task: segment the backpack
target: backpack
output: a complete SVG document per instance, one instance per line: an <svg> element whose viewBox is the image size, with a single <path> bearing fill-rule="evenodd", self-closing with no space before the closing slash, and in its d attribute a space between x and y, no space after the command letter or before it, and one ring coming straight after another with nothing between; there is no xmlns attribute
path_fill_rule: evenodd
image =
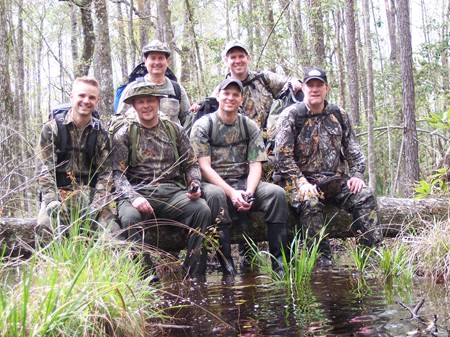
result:
<svg viewBox="0 0 450 337"><path fill-rule="evenodd" d="M282 91L277 98L272 104L268 115L266 123L267 135L267 140L271 148L273 148L274 140L276 135L277 129L276 130L278 120L283 110L293 104L303 102L304 95L301 90L296 93L294 93L291 83L289 83L287 89Z"/></svg>
<svg viewBox="0 0 450 337"><path fill-rule="evenodd" d="M120 129L124 125L128 125L129 152L129 156L128 161L129 166L134 167L137 165L137 145L139 142L139 124L134 115L130 117L126 116L118 115L112 119L108 128L110 137L112 144L112 138L115 132ZM177 136L175 131L175 127L172 122L168 119L164 118L159 118L168 133L174 150L176 161L178 161L179 157L179 153L177 143Z"/></svg>
<svg viewBox="0 0 450 337"><path fill-rule="evenodd" d="M114 102L114 112L117 113L120 101L121 96L127 85L133 82L137 79L145 76L148 72L144 62L138 64L129 75L127 82L119 86L116 91ZM175 95L170 95L169 98L173 98L181 102L181 88L177 81L177 78L171 69L167 68L165 76L169 78L172 83L174 90Z"/></svg>
<svg viewBox="0 0 450 337"><path fill-rule="evenodd" d="M68 160L73 149L70 134L67 125L63 123L66 116L71 107L71 103L62 103L62 104L55 106L51 111L49 115L49 119L55 119L58 131L58 143L55 151L57 159L55 167L59 165ZM95 110L93 113L93 131L87 136L86 145L80 150L85 153L90 163L95 163L97 139L99 132L104 132L99 119L99 113ZM67 173L56 173L56 181L58 187L67 186L72 183L71 179L67 177ZM95 187L97 181L95 173L93 177L83 177L83 183L88 184L92 187ZM95 171L95 165L92 165L94 173Z"/></svg>

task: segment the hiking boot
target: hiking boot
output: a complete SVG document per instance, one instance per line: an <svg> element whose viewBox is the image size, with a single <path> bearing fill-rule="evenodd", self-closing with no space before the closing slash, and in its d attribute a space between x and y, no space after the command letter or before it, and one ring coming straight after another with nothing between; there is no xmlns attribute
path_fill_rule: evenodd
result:
<svg viewBox="0 0 450 337"><path fill-rule="evenodd" d="M220 259L221 269L224 276L235 276L237 273L237 271L235 267L234 262L232 258L224 260L225 259Z"/></svg>
<svg viewBox="0 0 450 337"><path fill-rule="evenodd" d="M321 256L320 256L317 262L317 267L323 269L330 268L333 266L333 262L332 257L326 256L327 255L323 255Z"/></svg>

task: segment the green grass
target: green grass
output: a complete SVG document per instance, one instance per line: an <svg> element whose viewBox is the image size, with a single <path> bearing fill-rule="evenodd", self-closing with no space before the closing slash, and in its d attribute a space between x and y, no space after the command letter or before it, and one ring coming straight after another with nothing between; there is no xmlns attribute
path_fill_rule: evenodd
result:
<svg viewBox="0 0 450 337"><path fill-rule="evenodd" d="M395 244L388 246L384 246L374 250L377 257L376 259L378 266L378 272L386 283L392 283L411 284L413 279L415 268L408 255L408 246L401 242L396 242Z"/></svg>
<svg viewBox="0 0 450 337"><path fill-rule="evenodd" d="M374 250L373 248L363 247L365 246L357 245L347 244L347 249L351 257L356 270L358 273L363 274L367 271L370 266L371 259L370 259L373 254Z"/></svg>
<svg viewBox="0 0 450 337"><path fill-rule="evenodd" d="M157 309L157 289L151 287L139 277L141 266L131 260L132 246L117 242L106 234L80 230L80 224L75 223L68 236L61 236L42 249L36 250L31 259L26 261L4 262L0 265L2 278L0 293L0 335L5 337L34 336L144 336L149 333L149 319L164 317Z"/></svg>
<svg viewBox="0 0 450 337"><path fill-rule="evenodd" d="M271 257L269 253L264 251L257 251L256 244L247 237L245 239L251 248L253 257L252 265L258 264L259 270L269 275L271 279L277 282L282 282L290 284L303 284L310 280L315 265L320 256L319 247L319 243L324 237L326 229L325 226L315 238L302 240L301 231L296 231L295 235L287 251L283 250L282 252L283 260L282 273L278 273L271 268ZM305 242L309 242L308 246Z"/></svg>

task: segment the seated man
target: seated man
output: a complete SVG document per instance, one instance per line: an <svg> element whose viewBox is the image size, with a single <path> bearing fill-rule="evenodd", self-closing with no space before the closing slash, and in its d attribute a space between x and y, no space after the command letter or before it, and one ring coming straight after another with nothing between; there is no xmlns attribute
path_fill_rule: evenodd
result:
<svg viewBox="0 0 450 337"><path fill-rule="evenodd" d="M38 233L44 237L65 231L70 224L70 218L79 217L89 214L91 219L97 219L93 222L110 231L121 229L114 220L112 212L105 206L109 204L109 188L112 182L111 175L110 144L108 134L102 127L98 119L94 118L92 115L99 101L100 87L97 81L90 77L80 77L74 81L70 95L71 107L67 112L59 114L54 118L45 123L42 129L38 149L38 183L40 187L42 200L37 222L38 226Z"/></svg>
<svg viewBox="0 0 450 337"><path fill-rule="evenodd" d="M243 92L243 86L239 80L230 78L221 82L217 96L219 107L218 111L202 117L194 124L191 135L191 142L198 158L203 177L206 182L203 187L204 195L211 209L213 223L218 225L220 236L220 247L223 258L219 253L219 258L224 275L236 273L231 255L230 238L230 210L227 202L229 198L230 206L239 212L259 211L263 212L268 229L269 249L272 256L272 269L279 271L282 254L282 247L286 245L288 204L285 193L282 188L273 184L261 182L262 167L261 162L267 159L261 131L256 123L242 114L238 114L238 110L244 99Z"/></svg>
<svg viewBox="0 0 450 337"><path fill-rule="evenodd" d="M365 159L346 112L337 106L329 103L325 100L329 87L326 75L322 69L312 68L306 74L303 81L304 102L295 104L285 109L279 119L275 144L275 157L281 184L285 187L291 204L298 210L302 226L311 240L324 225L323 204L320 200L333 202L339 207L351 213L354 219L353 229L359 241L366 246L373 246L381 241L381 231L379 227L377 211L377 200L372 190L364 184ZM319 245L322 254L320 263L324 266L330 266L332 262L329 240L326 236ZM349 171L347 176L345 171L347 163Z"/></svg>
<svg viewBox="0 0 450 337"><path fill-rule="evenodd" d="M136 120L125 124L115 132L112 139L113 153L113 174L118 200L118 213L120 221L123 227L128 229L128 239L136 241L142 240L142 233L134 226L144 220L159 218L175 220L186 225L194 230L190 232L187 242L187 253L184 265L191 277L201 276L205 274L206 264L206 251L203 247L203 234L211 222L211 213L205 200L201 199L201 175L198 163L188 139L181 126L168 120L159 118L159 109L161 97L165 96L166 92L160 91L157 87L146 82L132 82L124 100L125 104L131 104L136 111ZM132 157L129 143L133 141L137 142L134 147L136 151ZM132 127L139 134L132 140L130 136ZM185 185L190 186L196 186L195 191L188 192Z"/></svg>

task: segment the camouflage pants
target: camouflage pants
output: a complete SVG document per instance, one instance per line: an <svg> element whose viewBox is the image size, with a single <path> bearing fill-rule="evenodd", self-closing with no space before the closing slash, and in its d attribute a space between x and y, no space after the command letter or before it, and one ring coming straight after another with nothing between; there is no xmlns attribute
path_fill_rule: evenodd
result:
<svg viewBox="0 0 450 337"><path fill-rule="evenodd" d="M43 240L48 241L56 235L66 232L73 223L80 219L89 220L82 225L90 224L92 230L99 229L115 235L120 235L120 227L116 221L112 211L109 207L105 207L95 214L90 214L91 210L90 208L92 197L94 191L89 186L75 191L60 190L61 198L62 202L61 207L50 215L47 214L46 208L46 204L42 201L37 220L37 227L36 232Z"/></svg>
<svg viewBox="0 0 450 337"><path fill-rule="evenodd" d="M187 237L187 253L184 265L191 276L195 276L204 275L206 271L206 261L207 253L203 245L204 238L197 232L205 233L211 222L211 213L209 208L204 199L192 201L185 196L186 191L176 186L161 186L155 187L150 187L139 190L139 193L149 201L155 213L150 216L143 214L131 205L130 201L123 199L118 201L118 215L123 228L127 230L128 238L134 241L141 241L143 238L143 233L145 229L145 220L160 218L174 220L184 224L196 230L189 233Z"/></svg>
<svg viewBox="0 0 450 337"><path fill-rule="evenodd" d="M339 208L343 209L351 214L354 220L351 229L358 243L370 247L376 245L382 241L382 232L379 224L377 200L372 190L365 186L359 194L352 194L345 184L339 193L332 199L325 199L326 203L331 202ZM300 223L304 233L307 231L307 235L310 241L318 234L324 225L323 204L317 197L312 197L300 203L297 208L300 219ZM328 237L325 237L319 245L320 251L325 255L331 256L331 252Z"/></svg>
<svg viewBox="0 0 450 337"><path fill-rule="evenodd" d="M281 257L281 247L286 245L287 240L288 224L287 218L288 212L288 204L285 192L281 187L270 183L260 182L254 194L255 199L252 206L251 211L264 212L264 219L267 225L267 235L269 242L269 250L272 255L277 258ZM223 189L215 185L207 183L203 183L202 191L203 195L211 209L213 224L218 227L220 248L225 258L231 259L231 248L230 229L232 222L231 210L227 198ZM238 180L234 182L230 181L228 183L235 188L238 188ZM245 189L244 185L238 189Z"/></svg>

